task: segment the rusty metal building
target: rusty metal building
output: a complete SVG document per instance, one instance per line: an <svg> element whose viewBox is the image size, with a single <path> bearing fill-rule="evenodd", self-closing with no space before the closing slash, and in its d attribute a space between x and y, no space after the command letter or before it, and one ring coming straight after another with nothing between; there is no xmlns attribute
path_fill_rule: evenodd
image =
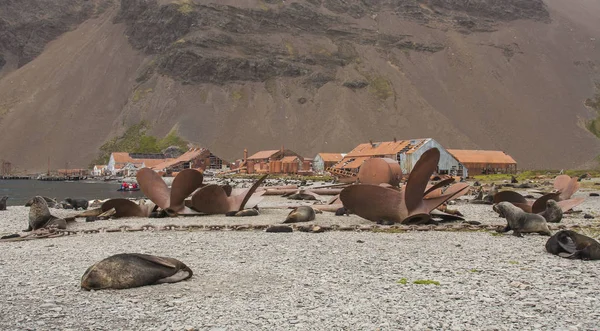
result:
<svg viewBox="0 0 600 331"><path fill-rule="evenodd" d="M245 162L241 162L246 168L248 174L257 173L284 174L296 174L302 169L303 157L296 153L288 149L281 148L280 150L270 150L260 151L247 158Z"/></svg>
<svg viewBox="0 0 600 331"><path fill-rule="evenodd" d="M505 174L515 174L517 171L517 162L509 155L502 151L482 150L468 150L450 149L447 151L451 154L465 166L468 170L469 175L490 174L502 173Z"/></svg>
<svg viewBox="0 0 600 331"><path fill-rule="evenodd" d="M355 176L363 162L368 159L376 157L383 158L389 158L398 161L404 174L409 174L412 170L414 166L424 152L432 148L437 148L440 152L440 159L437 170L437 174L446 174L454 176L467 176L467 168L452 155L440 144L432 138L424 138L420 139L398 140L383 142L371 142L358 145L339 162L328 170L334 174L345 176Z"/></svg>
<svg viewBox="0 0 600 331"><path fill-rule="evenodd" d="M224 170L227 166L229 164L213 154L207 148L192 148L177 158L168 160L164 162L155 165L151 167L153 170L170 174L178 172L189 168L202 170L203 171L207 169L220 170Z"/></svg>

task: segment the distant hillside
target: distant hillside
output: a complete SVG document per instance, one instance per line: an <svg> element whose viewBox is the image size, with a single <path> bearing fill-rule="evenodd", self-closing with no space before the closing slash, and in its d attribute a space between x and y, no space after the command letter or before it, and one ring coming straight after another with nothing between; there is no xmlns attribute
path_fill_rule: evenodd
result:
<svg viewBox="0 0 600 331"><path fill-rule="evenodd" d="M595 83L600 81L600 2L593 0L386 0L304 0L300 1L262 0L152 0L90 1L26 0L0 3L0 32L0 52L0 156L24 170L44 169L49 155L54 168L69 161L72 166L86 166L98 153L98 147L133 125L147 120L152 134L161 137L174 130L186 140L205 146L224 159L240 158L245 147L251 152L284 146L309 157L319 152L346 152L364 141L432 137L451 148L500 149L512 155L524 168L593 168L600 153L600 140L586 129L597 113L584 103L595 95Z"/></svg>

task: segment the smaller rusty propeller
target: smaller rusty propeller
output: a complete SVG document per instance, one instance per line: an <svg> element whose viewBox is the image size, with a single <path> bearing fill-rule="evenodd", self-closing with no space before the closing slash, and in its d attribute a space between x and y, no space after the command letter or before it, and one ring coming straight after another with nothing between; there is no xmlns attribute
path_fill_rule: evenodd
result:
<svg viewBox="0 0 600 331"><path fill-rule="evenodd" d="M121 198L106 200L101 206L102 212L106 212L114 208L116 213L115 213L114 217L118 218L123 217L148 217L156 206L154 203L146 203L142 202L142 201L138 204L130 200Z"/></svg>
<svg viewBox="0 0 600 331"><path fill-rule="evenodd" d="M221 186L215 185L208 185L200 189L193 194L191 202L191 205L193 209L199 212L207 214L225 214L229 212L242 210L246 205L257 204L256 199L253 195L262 182L265 180L268 175L264 175L255 182L251 188L243 190L241 193L235 194L233 191L229 197L226 192ZM256 193L257 196L264 194L265 190ZM250 201L252 197L256 201Z"/></svg>
<svg viewBox="0 0 600 331"><path fill-rule="evenodd" d="M355 214L369 220L376 222L381 221L408 224L421 224L430 221L430 212L451 198L460 194L467 190L469 185L465 183L459 183L451 186L443 192L424 200L426 193L430 194L439 187L426 189L431 176L436 170L440 157L440 152L436 147L426 151L416 163L404 187L399 190L379 185L360 184L347 187L341 192L340 197L345 207Z"/></svg>
<svg viewBox="0 0 600 331"><path fill-rule="evenodd" d="M554 185L556 192L546 193L534 201L528 200L519 193L512 191L501 191L494 195L494 204L505 201L511 203L526 212L533 213L542 213L546 208L546 201L555 199L563 212L567 211L582 203L586 198L571 198L574 193L579 189L579 182L577 182L577 177L570 177L567 175L560 175L555 178Z"/></svg>
<svg viewBox="0 0 600 331"><path fill-rule="evenodd" d="M202 186L203 176L199 171L192 169L186 169L180 172L174 179L170 190L164 181L161 176L154 171L148 168L143 168L138 171L136 178L143 193L147 197L162 209L166 211L168 215L173 216L179 214L188 214L192 212L185 206L185 199L197 189Z"/></svg>
<svg viewBox="0 0 600 331"><path fill-rule="evenodd" d="M555 178L554 184L554 188L560 193L559 201L567 200L571 198L574 193L578 191L580 184L577 180L577 177L571 177L567 175L560 175Z"/></svg>

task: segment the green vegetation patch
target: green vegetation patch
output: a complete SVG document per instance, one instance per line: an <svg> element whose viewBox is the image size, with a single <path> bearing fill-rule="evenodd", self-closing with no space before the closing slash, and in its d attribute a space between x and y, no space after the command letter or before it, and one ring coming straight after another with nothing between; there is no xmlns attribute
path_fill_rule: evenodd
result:
<svg viewBox="0 0 600 331"><path fill-rule="evenodd" d="M424 285L434 285L439 286L440 284L440 282L432 280L426 279L424 280L417 280L413 281L413 284Z"/></svg>
<svg viewBox="0 0 600 331"><path fill-rule="evenodd" d="M183 14L186 15L188 15L194 11L194 9L193 4L191 0L182 0L178 2L179 8L178 6L178 11Z"/></svg>
<svg viewBox="0 0 600 331"><path fill-rule="evenodd" d="M106 142L100 147L100 151L98 157L92 161L91 165L98 164L107 164L109 160L111 153L116 152L141 153L159 153L166 148L170 146L178 146L182 151L186 151L188 142L178 136L175 130L171 130L165 137L161 139L147 134L149 126L145 120L139 123L131 126L120 136L112 138Z"/></svg>
<svg viewBox="0 0 600 331"><path fill-rule="evenodd" d="M600 83L596 83L596 91L595 95L591 98L586 99L584 103L586 107L596 111L597 117L587 122L586 126L589 131L599 138L600 138Z"/></svg>
<svg viewBox="0 0 600 331"><path fill-rule="evenodd" d="M434 285L439 286L440 284L440 282L434 280L424 279L419 279L421 280L416 280L412 282L413 284L420 285ZM405 285L408 284L408 279L406 278L402 278L396 282L399 284Z"/></svg>
<svg viewBox="0 0 600 331"><path fill-rule="evenodd" d="M132 98L133 102L137 102L146 96L147 94L152 92L154 90L151 88L143 89L139 88L134 91L133 96Z"/></svg>
<svg viewBox="0 0 600 331"><path fill-rule="evenodd" d="M391 83L385 78L380 76L377 76L369 80L370 91L376 95L380 99L384 100L390 97L394 94Z"/></svg>

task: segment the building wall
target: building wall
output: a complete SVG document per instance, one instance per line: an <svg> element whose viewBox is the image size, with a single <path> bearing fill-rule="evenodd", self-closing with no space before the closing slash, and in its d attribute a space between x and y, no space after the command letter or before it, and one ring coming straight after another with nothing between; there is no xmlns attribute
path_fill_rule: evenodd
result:
<svg viewBox="0 0 600 331"><path fill-rule="evenodd" d="M115 174L115 160L113 155L111 154L107 167L108 172L113 175Z"/></svg>
<svg viewBox="0 0 600 331"><path fill-rule="evenodd" d="M320 173L324 172L325 168L325 163L320 155L318 155L314 158L313 163L313 170L318 173Z"/></svg>
<svg viewBox="0 0 600 331"><path fill-rule="evenodd" d="M400 155L400 163L403 174L409 174L412 170L416 163L426 151L432 148L437 148L440 152L440 159L438 166L440 172L447 172L448 174L455 175L457 171L462 170L462 175L467 178L468 174L468 170L459 162L441 145L436 141L432 139L428 139L427 141L411 154L404 154Z"/></svg>
<svg viewBox="0 0 600 331"><path fill-rule="evenodd" d="M503 164L481 163L466 163L465 165L469 170L469 174L472 176L483 174L489 169L489 174L501 173L510 174L515 174L517 170L517 164Z"/></svg>

